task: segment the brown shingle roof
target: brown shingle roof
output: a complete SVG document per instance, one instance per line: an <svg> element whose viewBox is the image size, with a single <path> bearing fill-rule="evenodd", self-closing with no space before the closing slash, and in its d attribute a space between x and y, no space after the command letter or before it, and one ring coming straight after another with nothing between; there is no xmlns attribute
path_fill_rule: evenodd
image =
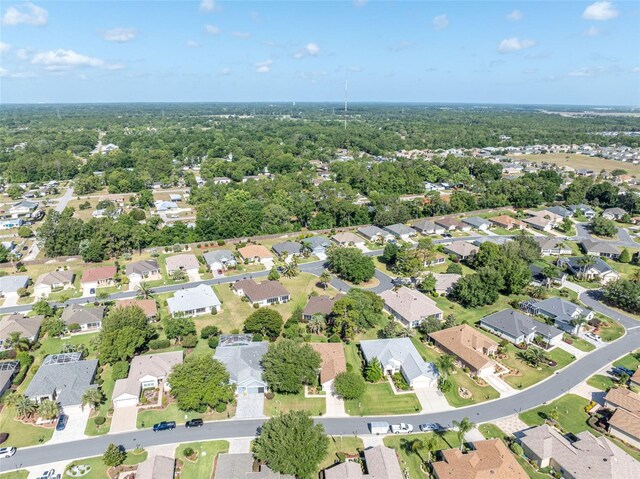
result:
<svg viewBox="0 0 640 479"><path fill-rule="evenodd" d="M639 440L640 440L640 416L634 414L622 408L618 408L608 421L610 426L615 428Z"/></svg>
<svg viewBox="0 0 640 479"><path fill-rule="evenodd" d="M342 343L310 343L311 347L320 354L322 361L320 376L320 383L323 384L328 381L333 379L340 373L346 371L346 360L344 350Z"/></svg>
<svg viewBox="0 0 640 479"><path fill-rule="evenodd" d="M501 215L488 219L492 222L500 226L508 227L518 226L522 227L523 226L527 226L523 222L506 215Z"/></svg>
<svg viewBox="0 0 640 479"><path fill-rule="evenodd" d="M278 297L287 296L290 294L278 281L263 281L262 283L258 283L251 279L237 281L234 285L235 290L242 290L244 293L252 303Z"/></svg>
<svg viewBox="0 0 640 479"><path fill-rule="evenodd" d="M238 249L238 253L245 259L252 259L257 257L263 259L273 258L273 254L265 247L261 245L255 245L251 244L244 247Z"/></svg>
<svg viewBox="0 0 640 479"><path fill-rule="evenodd" d="M115 266L103 266L105 267L90 268L84 271L82 276L81 283L87 283L114 278L116 274L117 270Z"/></svg>
<svg viewBox="0 0 640 479"><path fill-rule="evenodd" d="M498 343L489 338L472 327L468 325L461 325L428 334L436 344L459 357L462 361L475 370L479 370L494 362L482 353L482 349L493 350L497 349Z"/></svg>
<svg viewBox="0 0 640 479"><path fill-rule="evenodd" d="M141 308L144 312L147 317L153 317L157 315L157 305L155 299L124 299L126 300L117 301L114 305L118 308L122 308L130 306L137 306Z"/></svg>
<svg viewBox="0 0 640 479"><path fill-rule="evenodd" d="M331 313L336 302L338 300L344 295L338 294L332 298L328 296L320 295L322 296L312 296L306 306L303 312L303 316L312 316L316 314L328 315Z"/></svg>
<svg viewBox="0 0 640 479"><path fill-rule="evenodd" d="M437 479L482 479L486 478L499 479L528 479L529 477L503 442L499 439L473 442L475 450L463 453L458 449L451 449L442 451L443 461L434 462L432 465Z"/></svg>
<svg viewBox="0 0 640 479"><path fill-rule="evenodd" d="M630 380L633 383L640 384L640 368L639 367L631 377Z"/></svg>
<svg viewBox="0 0 640 479"><path fill-rule="evenodd" d="M603 400L619 408L623 408L635 414L640 414L640 394L636 393L624 388L611 388Z"/></svg>

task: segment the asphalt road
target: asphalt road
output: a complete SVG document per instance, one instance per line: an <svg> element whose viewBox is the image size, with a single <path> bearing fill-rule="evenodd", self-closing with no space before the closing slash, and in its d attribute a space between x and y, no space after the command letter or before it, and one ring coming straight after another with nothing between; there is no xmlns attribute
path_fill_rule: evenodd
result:
<svg viewBox="0 0 640 479"><path fill-rule="evenodd" d="M55 211L61 213L66 207L69 201L72 199L73 195L73 187L69 187L63 196L59 198L57 205L55 207Z"/></svg>

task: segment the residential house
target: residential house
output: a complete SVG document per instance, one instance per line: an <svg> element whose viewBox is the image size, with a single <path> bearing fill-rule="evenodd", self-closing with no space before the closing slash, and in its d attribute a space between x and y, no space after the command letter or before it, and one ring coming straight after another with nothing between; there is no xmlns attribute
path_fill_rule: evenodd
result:
<svg viewBox="0 0 640 479"><path fill-rule="evenodd" d="M522 230L526 228L526 224L521 221L509 216L505 215L502 215L490 218L489 217L489 221L499 227L509 230L515 229Z"/></svg>
<svg viewBox="0 0 640 479"><path fill-rule="evenodd" d="M333 381L337 375L347 370L344 348L342 343L310 343L310 346L321 356L321 368L319 374L319 382L328 395L333 391Z"/></svg>
<svg viewBox="0 0 640 479"><path fill-rule="evenodd" d="M435 302L422 293L412 289L403 286L396 290L386 290L379 295L384 300L384 309L396 320L400 322L406 327L415 328L427 318L443 319L443 312L437 307Z"/></svg>
<svg viewBox="0 0 640 479"><path fill-rule="evenodd" d="M558 259L558 266L567 268L574 276L587 281L599 280L602 285L619 278L619 274L615 271L605 262L600 258L594 258L594 264L585 264L583 257L567 257Z"/></svg>
<svg viewBox="0 0 640 479"><path fill-rule="evenodd" d="M565 218L569 218L573 217L574 213L572 210L561 206L553 206L546 208L546 212L547 211L564 219Z"/></svg>
<svg viewBox="0 0 640 479"><path fill-rule="evenodd" d="M498 343L469 325L464 324L434 332L429 334L435 345L446 354L450 354L458 358L463 367L467 367L474 374L480 376L485 376L494 372L497 365L495 361L489 357L497 354Z"/></svg>
<svg viewBox="0 0 640 479"><path fill-rule="evenodd" d="M444 231L452 231L456 230L463 231L471 231L471 225L464 223L458 219L453 217L443 217L435 220L435 224L446 230Z"/></svg>
<svg viewBox="0 0 640 479"><path fill-rule="evenodd" d="M177 315L182 315L190 317L206 314L214 314L221 311L221 303L211 286L201 284L195 287L176 291L173 297L167 299L167 304L170 314L174 317Z"/></svg>
<svg viewBox="0 0 640 479"><path fill-rule="evenodd" d="M635 387L640 388L640 368L637 368L633 375L631 377L629 381L630 381L630 385Z"/></svg>
<svg viewBox="0 0 640 479"><path fill-rule="evenodd" d="M620 256L621 252L620 248L609 243L604 241L600 241L591 239L585 239L580 242L581 247L586 254L601 257L613 259L617 260Z"/></svg>
<svg viewBox="0 0 640 479"><path fill-rule="evenodd" d="M479 247L465 241L458 241L450 244L444 247L443 251L448 254L456 256L459 260L467 260L470 256L475 255L479 251Z"/></svg>
<svg viewBox="0 0 640 479"><path fill-rule="evenodd" d="M181 201L182 200L182 196L179 194L169 194L169 197L170 201L177 202Z"/></svg>
<svg viewBox="0 0 640 479"><path fill-rule="evenodd" d="M211 181L213 182L212 183L216 185L221 184L228 184L232 182L232 181L230 178L226 177L214 177Z"/></svg>
<svg viewBox="0 0 640 479"><path fill-rule="evenodd" d="M0 297L11 298L17 301L18 295L18 290L23 288L27 288L29 284L29 277L25 275L7 275L0 277Z"/></svg>
<svg viewBox="0 0 640 479"><path fill-rule="evenodd" d="M166 381L174 366L183 362L183 350L160 353L155 353L146 355L134 356L131 362L128 377L123 379L116 380L113 391L112 400L114 408L128 407L137 405L142 391L146 389L156 389L160 388L164 391L170 390L170 386Z"/></svg>
<svg viewBox="0 0 640 479"><path fill-rule="evenodd" d="M425 219L418 220L412 225L414 229L422 234L427 235L442 234L445 232L445 228L438 225L433 221Z"/></svg>
<svg viewBox="0 0 640 479"><path fill-rule="evenodd" d="M626 210L618 207L613 207L615 208L611 208L605 209L602 213L602 217L606 219L620 221L624 216L628 214Z"/></svg>
<svg viewBox="0 0 640 479"><path fill-rule="evenodd" d="M568 209L574 213L574 215L578 213L585 217L589 220L593 219L596 215L596 212L589 206L585 204L579 204L577 205L568 205Z"/></svg>
<svg viewBox="0 0 640 479"><path fill-rule="evenodd" d="M615 411L608 421L609 429L610 434L635 447L640 449L640 394L622 387L613 387L608 392L604 398L604 406Z"/></svg>
<svg viewBox="0 0 640 479"><path fill-rule="evenodd" d="M463 453L458 447L441 451L442 460L433 462L432 466L435 479L484 479L488 478L501 479L526 479L530 477L501 439L491 439L482 441L473 441L473 449Z"/></svg>
<svg viewBox="0 0 640 479"><path fill-rule="evenodd" d="M357 232L367 240L373 242L386 242L390 241L394 239L394 235L391 233L380 228L376 226L366 226L358 228Z"/></svg>
<svg viewBox="0 0 640 479"><path fill-rule="evenodd" d="M18 228L23 225L23 221L20 217L16 219L12 219L6 220L0 222L0 229L5 230L13 229Z"/></svg>
<svg viewBox="0 0 640 479"><path fill-rule="evenodd" d="M550 345L556 345L562 340L563 332L559 329L537 320L518 311L510 309L503 310L481 318L480 326L498 336L515 344L531 344L536 337L541 338Z"/></svg>
<svg viewBox="0 0 640 479"><path fill-rule="evenodd" d="M183 271L190 275L197 274L199 270L200 264L195 254L177 254L179 255L169 256L166 259L166 265L167 273L170 275L178 271Z"/></svg>
<svg viewBox="0 0 640 479"><path fill-rule="evenodd" d="M570 334L577 334L580 327L576 320L581 318L586 322L593 318L594 312L590 310L584 310L579 306L565 299L557 297L551 297L546 299L538 301L528 301L523 304L523 309L528 312L535 315L540 315L553 320L556 327Z"/></svg>
<svg viewBox="0 0 640 479"><path fill-rule="evenodd" d="M306 243L311 249L311 254L318 256L323 260L327 248L331 247L331 241L325 236L319 235L302 239L302 244Z"/></svg>
<svg viewBox="0 0 640 479"><path fill-rule="evenodd" d="M290 299L290 293L277 281L265 281L258 283L251 279L245 279L234 282L233 288L237 295L247 297L251 305L267 306L268 305L288 302Z"/></svg>
<svg viewBox="0 0 640 479"><path fill-rule="evenodd" d="M17 218L23 216L30 216L38 207L38 203L28 200L24 200L17 203L9 208L9 213L12 218Z"/></svg>
<svg viewBox="0 0 640 479"><path fill-rule="evenodd" d="M462 275L450 273L432 273L436 281L435 290L436 293L442 296L445 296L451 293L453 287L462 277Z"/></svg>
<svg viewBox="0 0 640 479"><path fill-rule="evenodd" d="M638 464L636 460L603 436L595 437L588 430L575 434L575 440L571 440L547 424L524 430L519 440L523 448L526 456L539 467L550 467L566 479L591 479L595 478L618 479L632 479L637 476Z"/></svg>
<svg viewBox="0 0 640 479"><path fill-rule="evenodd" d="M561 218L557 215L551 213L546 210L536 212L530 212L533 214L522 221L533 228L542 231L550 231L557 226L560 222Z"/></svg>
<svg viewBox="0 0 640 479"><path fill-rule="evenodd" d="M279 258L286 258L290 260L291 258L302 255L302 246L299 242L287 241L286 242L278 243L273 245L272 249Z"/></svg>
<svg viewBox="0 0 640 479"><path fill-rule="evenodd" d="M215 250L203 254L203 258L208 267L210 271L225 271L231 268L235 268L237 263L235 256L232 251L228 250Z"/></svg>
<svg viewBox="0 0 640 479"><path fill-rule="evenodd" d="M537 236L532 239L540 246L541 250L541 254L544 256L554 256L567 255L572 254L572 249L566 245L562 239L551 237Z"/></svg>
<svg viewBox="0 0 640 479"><path fill-rule="evenodd" d="M409 241L411 237L415 236L417 233L417 231L410 227L399 223L397 224L390 225L383 228L386 231L390 233L395 237L403 241Z"/></svg>
<svg viewBox="0 0 640 479"><path fill-rule="evenodd" d="M81 284L83 288L83 295L86 296L95 295L98 288L115 286L116 282L115 278L118 269L114 266L105 266L101 267L91 268L84 270L81 280Z"/></svg>
<svg viewBox="0 0 640 479"><path fill-rule="evenodd" d="M74 303L67 306L62 312L61 319L69 329L75 329L79 326L79 331L89 331L101 329L102 323L104 317L105 307L89 307Z"/></svg>
<svg viewBox="0 0 640 479"><path fill-rule="evenodd" d="M6 350L11 348L6 345L7 340L11 335L13 333L19 333L22 338L26 338L33 343L38 339L41 325L44 318L42 315L27 317L20 313L14 313L1 319L0 320L0 350Z"/></svg>
<svg viewBox="0 0 640 479"><path fill-rule="evenodd" d="M170 201L156 200L154 203L157 212L164 212L177 209L178 208L178 204L174 201Z"/></svg>
<svg viewBox="0 0 640 479"><path fill-rule="evenodd" d="M236 385L236 394L261 394L265 392L267 388L267 384L262 377L263 370L261 364L262 357L266 352L268 348L268 342L252 342L252 335L221 335L219 345L216 349L214 359L218 360L224 364L230 376L230 383Z"/></svg>
<svg viewBox="0 0 640 479"><path fill-rule="evenodd" d="M146 318L150 321L154 321L157 317L158 310L157 308L157 304L155 299L123 299L115 302L115 308L123 308L133 306L139 307L145 314Z"/></svg>
<svg viewBox="0 0 640 479"><path fill-rule="evenodd" d="M38 404L45 399L53 400L60 405L65 413L78 412L82 409L82 397L87 390L96 387L93 383L98 365L98 360L81 360L81 353L64 353L47 356L36 372L25 392L24 395Z"/></svg>
<svg viewBox="0 0 640 479"><path fill-rule="evenodd" d="M475 217L463 218L462 222L468 225L474 229L481 231L487 231L491 227L492 223L486 219L476 216Z"/></svg>
<svg viewBox="0 0 640 479"><path fill-rule="evenodd" d="M400 371L410 387L415 388L435 388L439 377L439 373L435 364L424 361L412 342L409 338L394 338L392 339L366 340L361 341L360 346L365 360L368 365L375 357L379 360L385 374L392 375Z"/></svg>
<svg viewBox="0 0 640 479"><path fill-rule="evenodd" d="M272 265L274 257L271 252L265 247L261 245L249 244L237 250L242 260L251 263L255 262Z"/></svg>
<svg viewBox="0 0 640 479"><path fill-rule="evenodd" d="M427 267L431 267L441 265L446 263L447 257L447 256L441 253L437 252L429 259L425 262L424 266Z"/></svg>
<svg viewBox="0 0 640 479"><path fill-rule="evenodd" d="M325 295L313 296L310 297L308 302L303 311L303 320L308 321L312 319L316 315L321 315L325 317L331 314L335 303L344 295L340 294L336 294L333 298Z"/></svg>
<svg viewBox="0 0 640 479"><path fill-rule="evenodd" d="M13 379L16 375L20 369L20 361L2 361L0 364L0 397L11 387Z"/></svg>
<svg viewBox="0 0 640 479"><path fill-rule="evenodd" d="M153 260L144 260L127 264L125 269L126 275L131 283L139 283L143 281L150 281L162 279L160 268L157 261L152 259Z"/></svg>
<svg viewBox="0 0 640 479"><path fill-rule="evenodd" d="M73 283L76 275L70 270L59 270L48 273L44 273L38 276L34 285L34 296L37 298L47 298L52 292L69 289L73 287Z"/></svg>
<svg viewBox="0 0 640 479"><path fill-rule="evenodd" d="M175 459L170 457L156 454L152 454L145 460L138 465L135 475L135 479L174 479L175 475Z"/></svg>
<svg viewBox="0 0 640 479"><path fill-rule="evenodd" d="M346 461L330 467L324 470L324 479L405 479L395 450L383 445L373 447L370 447L364 450L364 464L352 461Z"/></svg>
<svg viewBox="0 0 640 479"><path fill-rule="evenodd" d="M365 248L365 240L359 236L355 234L348 232L338 233L331 238L338 246L345 247L352 247Z"/></svg>
<svg viewBox="0 0 640 479"><path fill-rule="evenodd" d="M286 475L274 472L266 465L261 465L256 462L251 453L224 453L218 455L215 470L214 479L294 479L293 476Z"/></svg>

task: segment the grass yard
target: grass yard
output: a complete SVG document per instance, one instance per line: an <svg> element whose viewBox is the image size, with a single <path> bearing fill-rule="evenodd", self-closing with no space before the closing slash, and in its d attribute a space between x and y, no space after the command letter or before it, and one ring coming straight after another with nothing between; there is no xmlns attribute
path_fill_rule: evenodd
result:
<svg viewBox="0 0 640 479"><path fill-rule="evenodd" d="M28 470L22 469L21 470L4 473L0 474L0 479L27 479L29 474Z"/></svg>
<svg viewBox="0 0 640 479"><path fill-rule="evenodd" d="M512 236L518 233L517 231L512 230L508 230L505 228L497 226L495 226L491 228L492 232L498 235Z"/></svg>
<svg viewBox="0 0 640 479"><path fill-rule="evenodd" d="M632 370L636 370L640 365L640 350L638 350L633 353L629 354L618 360L613 363L614 366L622 366Z"/></svg>
<svg viewBox="0 0 640 479"><path fill-rule="evenodd" d="M479 322L481 318L490 314L497 312L506 308L511 308L509 303L512 301L520 302L529 299L529 296L523 295L518 295L506 296L500 295L497 301L493 304L475 308L464 308L459 304L441 296L433 299L437 305L443 312L445 317L450 314L454 315L458 324L465 320L470 324Z"/></svg>
<svg viewBox="0 0 640 479"><path fill-rule="evenodd" d="M576 337L565 334L564 337L568 338L572 341L571 345L576 348L584 352L588 352L592 351L596 348L592 343L581 338Z"/></svg>
<svg viewBox="0 0 640 479"><path fill-rule="evenodd" d="M51 439L53 432L53 427L47 428L25 424L15 419L14 418L14 410L11 408L5 408L0 415L0 431L9 434L9 438L3 445L3 447L9 447L11 446L19 448L28 446L39 445Z"/></svg>
<svg viewBox="0 0 640 479"><path fill-rule="evenodd" d="M558 362L555 367L543 365L538 368L534 368L526 364L523 360L519 359L516 355L519 350L510 343L507 350L508 358L499 360L501 363L510 368L519 370L522 374L518 376L512 375L503 376L504 380L513 387L517 389L523 389L537 383L550 376L556 371L571 363L575 359L572 355L557 347L547 353L549 359Z"/></svg>
<svg viewBox="0 0 640 479"><path fill-rule="evenodd" d="M548 404L528 411L520 413L520 419L530 426L535 426L544 424L547 414L552 410L557 410L558 414L557 422L564 430L576 434L589 429L587 423L588 415L583 409L589 404L589 400L573 394L567 394Z"/></svg>
<svg viewBox="0 0 640 479"><path fill-rule="evenodd" d="M109 467L104 464L101 456L76 460L67 465L65 472L71 467L75 465L87 465L91 466L91 472L83 477L94 479L109 478L108 473ZM146 460L148 454L145 450L142 454L135 454L132 452L128 452L124 464L127 465L136 465ZM65 474L64 477L70 477Z"/></svg>
<svg viewBox="0 0 640 479"><path fill-rule="evenodd" d="M456 373L449 376L449 378L452 382L453 386L449 392L445 393L445 396L450 405L454 407L461 407L479 403L490 400L499 398L500 394L492 386L480 386L459 368L456 368ZM464 388L471 392L472 397L466 399L460 396L458 392L460 387Z"/></svg>
<svg viewBox="0 0 640 479"><path fill-rule="evenodd" d="M270 416L276 416L282 413L293 411L307 410L312 416L319 416L325 414L326 410L326 400L323 398L306 398L303 391L297 394L283 394L275 393L274 398L270 400L265 398L264 411L265 415Z"/></svg>
<svg viewBox="0 0 640 479"><path fill-rule="evenodd" d="M139 411L137 417L136 426L138 429L151 427L156 423L164 421L174 421L178 424L183 424L188 420L195 418L201 418L206 421L226 419L235 415L235 405L228 406L227 411L222 413L212 412L208 412L203 414L195 412L186 412L179 410L175 402L160 410L151 410Z"/></svg>
<svg viewBox="0 0 640 479"><path fill-rule="evenodd" d="M385 446L394 448L400 457L400 461L403 472L408 471L407 477L414 479L419 478L425 478L430 477L423 473L420 467L423 460L427 458L427 449L423 450L419 453L410 451L410 445L413 440L417 439L421 440L425 444L434 434L437 438L435 447L435 451L454 448L456 448L460 446L456 431L448 431L443 434L427 433L414 434L399 436L386 436L383 441Z"/></svg>
<svg viewBox="0 0 640 479"><path fill-rule="evenodd" d="M229 444L227 441L219 440L218 441L196 442L195 443L181 444L176 448L176 458L183 461L182 477L187 478L210 478L213 472L214 462L218 454L227 452L229 448ZM191 461L186 459L183 452L188 446L199 453L196 461Z"/></svg>
<svg viewBox="0 0 640 479"><path fill-rule="evenodd" d="M97 411L92 412L85 429L85 434L89 436L95 436L105 434L109 431L111 424L111 417L108 416L108 411L111 406L111 400L115 383L115 382L112 378L112 367L105 364L102 375L103 382L101 389L105 396L105 401L98 407ZM96 426L93 419L98 416L103 416L107 421L99 427Z"/></svg>
<svg viewBox="0 0 640 479"><path fill-rule="evenodd" d="M424 360L428 362L433 362L437 361L440 356L436 351L429 347L417 337L415 336L410 339Z"/></svg>
<svg viewBox="0 0 640 479"><path fill-rule="evenodd" d="M358 454L358 451L364 449L364 445L362 439L351 436L329 436L329 449L326 457L319 466L319 471L327 468L333 465L339 461L337 454L340 452L352 455Z"/></svg>
<svg viewBox="0 0 640 479"><path fill-rule="evenodd" d="M346 363L351 365L353 371L362 371L363 364L357 347L354 343L344 344L345 358L346 356Z"/></svg>
<svg viewBox="0 0 640 479"><path fill-rule="evenodd" d="M489 423L478 425L478 429L481 433L486 439L491 439L496 438L503 439L508 436L498 427L493 424Z"/></svg>
<svg viewBox="0 0 640 479"><path fill-rule="evenodd" d="M623 326L617 322L601 315L597 315L599 320L604 321L598 329L597 333L601 338L604 342L610 342L615 340L619 338L623 335L625 331Z"/></svg>
<svg viewBox="0 0 640 479"><path fill-rule="evenodd" d="M594 375L587 380L587 384L600 390L605 391L609 390L615 383L611 377L603 375Z"/></svg>
<svg viewBox="0 0 640 479"><path fill-rule="evenodd" d="M363 397L358 400L349 400L345 401L346 412L353 416L387 415L415 413L421 410L420 404L415 394L405 394L395 395L390 386L387 381L375 384L367 383Z"/></svg>

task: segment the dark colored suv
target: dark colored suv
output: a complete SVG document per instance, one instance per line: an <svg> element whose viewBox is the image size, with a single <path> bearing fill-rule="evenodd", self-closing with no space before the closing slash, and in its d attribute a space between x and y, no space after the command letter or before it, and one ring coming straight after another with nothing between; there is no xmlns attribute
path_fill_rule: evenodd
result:
<svg viewBox="0 0 640 479"><path fill-rule="evenodd" d="M176 427L176 423L174 421L166 422L161 422L153 425L153 431L155 432L174 429Z"/></svg>
<svg viewBox="0 0 640 479"><path fill-rule="evenodd" d="M186 425L186 428L198 427L202 427L204 423L203 424L203 419L199 418L195 418L186 422L185 427Z"/></svg>

